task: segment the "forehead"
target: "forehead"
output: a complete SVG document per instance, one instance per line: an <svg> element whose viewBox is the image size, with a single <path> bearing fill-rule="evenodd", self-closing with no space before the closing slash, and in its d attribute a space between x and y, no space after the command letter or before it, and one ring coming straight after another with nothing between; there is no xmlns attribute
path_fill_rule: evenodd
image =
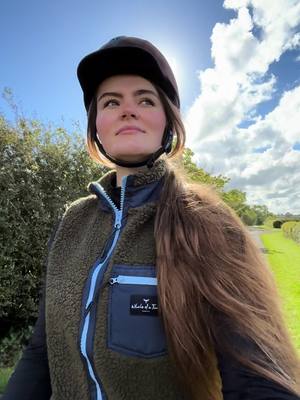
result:
<svg viewBox="0 0 300 400"><path fill-rule="evenodd" d="M97 90L97 94L100 94L105 91L110 90L110 91L131 90L133 91L137 89L150 89L157 93L157 92L153 84L148 80L138 75L116 75L106 79L99 85Z"/></svg>

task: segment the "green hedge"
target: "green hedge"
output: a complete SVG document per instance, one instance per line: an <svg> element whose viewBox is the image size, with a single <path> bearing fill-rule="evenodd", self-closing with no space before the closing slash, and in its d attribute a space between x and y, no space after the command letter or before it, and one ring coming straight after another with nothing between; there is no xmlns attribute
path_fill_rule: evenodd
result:
<svg viewBox="0 0 300 400"><path fill-rule="evenodd" d="M300 245L300 222L299 222L294 226L293 231L293 240Z"/></svg>
<svg viewBox="0 0 300 400"><path fill-rule="evenodd" d="M12 373L13 372L13 368L0 368L0 394L4 392L5 388Z"/></svg>
<svg viewBox="0 0 300 400"><path fill-rule="evenodd" d="M30 326L17 331L12 327L7 335L1 340L0 345L0 368L5 368L14 366L17 362L21 356L22 348L27 344L30 337L33 331L33 326Z"/></svg>
<svg viewBox="0 0 300 400"><path fill-rule="evenodd" d="M274 228L274 225L273 224L275 220L275 218L271 216L270 216L266 218L264 222L264 225L270 228Z"/></svg>
<svg viewBox="0 0 300 400"><path fill-rule="evenodd" d="M293 227L298 223L295 221L288 221L283 223L281 228L285 237L291 238L292 237L292 233Z"/></svg>
<svg viewBox="0 0 300 400"><path fill-rule="evenodd" d="M282 229L284 236L293 240L299 244L300 244L300 221L289 221L282 224Z"/></svg>
<svg viewBox="0 0 300 400"><path fill-rule="evenodd" d="M273 223L273 228L275 228L280 229L282 225L284 222L285 221L279 220L274 220Z"/></svg>
<svg viewBox="0 0 300 400"><path fill-rule="evenodd" d="M20 350L28 337L28 328L35 323L41 281L47 254L47 241L58 219L64 211L65 205L82 196L89 195L86 186L90 181L99 179L106 170L91 160L87 153L84 137L75 132L71 136L60 128L46 128L38 122L20 119L13 125L0 116L0 305L0 358L2 365L9 367L13 365Z"/></svg>

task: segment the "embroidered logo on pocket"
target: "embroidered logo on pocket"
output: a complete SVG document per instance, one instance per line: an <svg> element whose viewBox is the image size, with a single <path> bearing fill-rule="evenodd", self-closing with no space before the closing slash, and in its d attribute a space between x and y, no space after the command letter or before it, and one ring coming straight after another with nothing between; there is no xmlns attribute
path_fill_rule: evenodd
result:
<svg viewBox="0 0 300 400"><path fill-rule="evenodd" d="M135 315L140 315L157 316L158 314L158 297L156 296L134 295L130 295L130 314Z"/></svg>

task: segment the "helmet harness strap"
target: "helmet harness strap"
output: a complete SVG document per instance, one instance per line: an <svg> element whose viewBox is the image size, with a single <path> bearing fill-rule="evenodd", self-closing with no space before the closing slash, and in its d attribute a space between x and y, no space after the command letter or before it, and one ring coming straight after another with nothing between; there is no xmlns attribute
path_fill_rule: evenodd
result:
<svg viewBox="0 0 300 400"><path fill-rule="evenodd" d="M130 168L138 167L146 165L150 170L154 164L155 160L159 158L161 154L165 153L169 154L172 148L173 134L172 130L166 129L163 136L162 141L162 146L155 152L150 155L150 157L143 161L137 162L132 162L118 159L108 154L105 150L96 133L95 134L94 138L99 151L108 159L112 162L120 166Z"/></svg>

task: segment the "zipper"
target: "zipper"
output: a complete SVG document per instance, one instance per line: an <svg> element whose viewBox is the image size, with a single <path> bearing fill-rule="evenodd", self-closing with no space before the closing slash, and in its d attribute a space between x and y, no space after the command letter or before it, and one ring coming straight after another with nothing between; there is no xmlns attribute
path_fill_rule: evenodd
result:
<svg viewBox="0 0 300 400"><path fill-rule="evenodd" d="M119 284L123 284L142 285L151 285L156 286L157 284L157 278L138 276L130 276L120 275L116 277L114 277L109 279L109 283L110 285Z"/></svg>
<svg viewBox="0 0 300 400"><path fill-rule="evenodd" d="M109 258L110 258L119 238L120 232L122 225L122 220L124 208L125 191L127 176L122 177L121 191L120 210L117 207L100 184L96 182L94 185L106 200L114 211L115 219L112 233L114 236L112 243L108 249L105 249L101 262L95 266L94 270L88 283L89 287L88 296L86 301L84 314L83 317L83 327L80 333L80 350L87 367L88 374L91 382L94 386L96 390L92 390L91 399L94 400L105 400L106 396L103 392L102 386L100 380L96 375L92 360L93 341L89 340L89 338L93 337L94 332L90 331L90 326L93 321L92 318L96 313L92 313L93 306L96 305L96 299L98 292L98 288L101 282L97 283L99 274L103 271L103 275L108 264Z"/></svg>

